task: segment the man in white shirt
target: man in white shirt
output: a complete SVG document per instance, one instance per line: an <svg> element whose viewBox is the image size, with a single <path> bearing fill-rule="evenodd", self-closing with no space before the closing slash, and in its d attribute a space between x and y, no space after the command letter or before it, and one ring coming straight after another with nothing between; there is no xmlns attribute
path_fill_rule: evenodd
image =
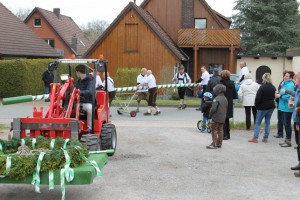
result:
<svg viewBox="0 0 300 200"><path fill-rule="evenodd" d="M205 66L202 66L201 69L202 74L200 78L196 81L196 83L200 83L200 84L202 87L202 96L204 96L203 95L206 91L206 89L208 82L210 78L210 76ZM200 107L195 110L200 111L201 111L201 109L203 101L203 97L202 97L201 98L201 102Z"/></svg>
<svg viewBox="0 0 300 200"><path fill-rule="evenodd" d="M240 69L239 80L240 85L244 79L244 77L245 75L250 73L250 72L246 64L246 62L241 62L240 65L241 71Z"/></svg>
<svg viewBox="0 0 300 200"><path fill-rule="evenodd" d="M149 95L148 93L148 89L145 85L143 88L144 89L138 89L137 92L137 107L136 112L139 112L139 109L141 100L146 100L148 102ZM137 85L139 85L145 83L146 83L147 79L146 72L147 74L147 70L146 68L142 68L141 70L141 74L137 76Z"/></svg>
<svg viewBox="0 0 300 200"><path fill-rule="evenodd" d="M109 76L109 72L107 72L107 80L108 84L107 85L107 89L109 97L109 106L111 106L111 104L114 98L115 98L116 92L114 87L114 83L113 79ZM104 78L103 85L104 88L106 84L105 79Z"/></svg>
<svg viewBox="0 0 300 200"><path fill-rule="evenodd" d="M177 85L178 84L184 84L191 83L191 79L187 73L185 72L184 71L184 66L181 65L179 68L179 72L175 74L172 81L175 81ZM180 106L179 104L178 109L185 109L186 107L186 105L184 101L185 89L187 88L183 87L178 87L178 93L180 100Z"/></svg>
<svg viewBox="0 0 300 200"><path fill-rule="evenodd" d="M156 104L157 90L156 80L154 76L153 75L151 70L148 70L147 73L147 77L146 82L139 85L138 87L148 85L149 98L148 101L148 109L146 113L143 114L147 116L151 115L151 107L154 107L156 111L154 114L154 115L158 115L162 113L161 112Z"/></svg>
<svg viewBox="0 0 300 200"><path fill-rule="evenodd" d="M95 88L99 88L99 87L103 86L102 81L100 76L100 72L96 71L96 81Z"/></svg>

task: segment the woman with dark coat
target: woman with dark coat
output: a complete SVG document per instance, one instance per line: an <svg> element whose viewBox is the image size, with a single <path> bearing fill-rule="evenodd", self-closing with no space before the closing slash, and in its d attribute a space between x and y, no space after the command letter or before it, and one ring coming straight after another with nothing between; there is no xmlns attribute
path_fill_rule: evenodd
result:
<svg viewBox="0 0 300 200"><path fill-rule="evenodd" d="M233 99L238 99L237 94L235 89L235 85L234 81L230 80L230 76L231 74L228 70L225 70L221 71L221 84L223 84L226 88L225 96L227 99L228 103L228 107L226 115L226 117L223 130L224 130L224 138L222 139L226 140L230 139L230 126L229 119L233 117Z"/></svg>

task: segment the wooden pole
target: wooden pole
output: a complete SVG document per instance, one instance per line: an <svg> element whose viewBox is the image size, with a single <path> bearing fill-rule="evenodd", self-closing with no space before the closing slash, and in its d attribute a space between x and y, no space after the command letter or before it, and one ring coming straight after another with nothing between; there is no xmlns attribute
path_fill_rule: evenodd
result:
<svg viewBox="0 0 300 200"><path fill-rule="evenodd" d="M194 49L194 78L193 76L194 80L193 82L195 82L198 78L198 52L199 48L198 46L194 46L193 51ZM194 95L196 95L196 88L194 88Z"/></svg>
<svg viewBox="0 0 300 200"><path fill-rule="evenodd" d="M232 44L229 49L230 51L229 63L228 70L232 73L236 73L236 66L234 66L234 62L235 64L234 59L234 51L235 49Z"/></svg>

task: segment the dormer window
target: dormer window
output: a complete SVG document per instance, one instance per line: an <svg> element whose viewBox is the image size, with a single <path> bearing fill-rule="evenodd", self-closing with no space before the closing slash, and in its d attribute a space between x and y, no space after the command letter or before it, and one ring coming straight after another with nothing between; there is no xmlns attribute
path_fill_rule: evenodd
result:
<svg viewBox="0 0 300 200"><path fill-rule="evenodd" d="M195 28L198 29L206 29L207 27L207 19L205 18L197 18L199 19L195 19Z"/></svg>
<svg viewBox="0 0 300 200"><path fill-rule="evenodd" d="M41 27L41 19L39 18L34 18L34 27Z"/></svg>

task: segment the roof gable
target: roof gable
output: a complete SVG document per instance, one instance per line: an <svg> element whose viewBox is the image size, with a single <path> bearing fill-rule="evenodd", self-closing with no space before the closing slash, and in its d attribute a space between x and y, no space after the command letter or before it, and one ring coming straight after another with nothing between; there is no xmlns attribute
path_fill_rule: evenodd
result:
<svg viewBox="0 0 300 200"><path fill-rule="evenodd" d="M56 58L60 56L54 49L47 44L40 38L31 30L18 18L1 3L0 4L0 14L1 12L0 19L0 55L12 56L21 57L25 56L26 57L54 57Z"/></svg>
<svg viewBox="0 0 300 200"><path fill-rule="evenodd" d="M53 30L62 40L71 51L78 55L83 55L88 49L91 45L90 41L89 41L85 35L75 22L74 22L72 18L61 14L59 18L53 12L40 8L36 7L24 21L26 23L35 12L38 12L44 19ZM74 51L76 50L72 48L72 40L73 36L76 36L78 41L77 42L77 51Z"/></svg>
<svg viewBox="0 0 300 200"><path fill-rule="evenodd" d="M127 14L132 10L134 10L138 15L145 23L149 28L157 37L166 48L178 59L181 60L186 60L189 58L188 57L175 43L159 25L150 14L145 11L132 2L130 2L123 10L119 15L105 31L95 42L91 47L86 53L83 57L88 57L105 39L114 28L121 20Z"/></svg>
<svg viewBox="0 0 300 200"><path fill-rule="evenodd" d="M199 0L199 1L206 9L212 16L220 26L226 28L229 24L230 27L231 22L232 21L218 12L211 8L205 0ZM140 7L144 9L147 5L148 4L152 1L150 0L145 0L141 3ZM225 23L220 19L222 19L228 22L228 25L227 24L223 24Z"/></svg>

